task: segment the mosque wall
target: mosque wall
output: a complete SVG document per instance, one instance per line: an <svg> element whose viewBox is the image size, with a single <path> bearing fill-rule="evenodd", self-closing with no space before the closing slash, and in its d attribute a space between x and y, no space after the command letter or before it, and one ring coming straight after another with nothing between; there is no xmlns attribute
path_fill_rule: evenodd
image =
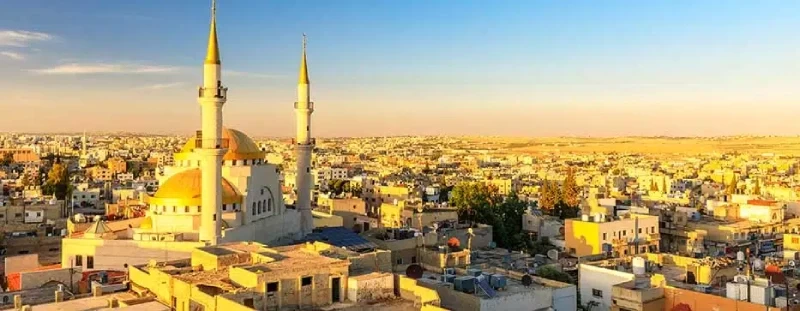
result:
<svg viewBox="0 0 800 311"><path fill-rule="evenodd" d="M287 241L299 238L300 224L300 214L295 210L291 209L287 209L283 214L270 217L264 218L245 226L229 229L223 232L223 242L252 241L268 245L279 245Z"/></svg>
<svg viewBox="0 0 800 311"><path fill-rule="evenodd" d="M76 256L80 256L81 266L86 270L101 270L105 269L125 271L124 264L133 265L147 264L152 258L159 261L183 259L189 258L194 248L205 246L203 242L178 242L156 241L110 240L79 238L64 238L62 242L62 267L69 267L77 264ZM92 267L88 267L89 257L92 257Z"/></svg>

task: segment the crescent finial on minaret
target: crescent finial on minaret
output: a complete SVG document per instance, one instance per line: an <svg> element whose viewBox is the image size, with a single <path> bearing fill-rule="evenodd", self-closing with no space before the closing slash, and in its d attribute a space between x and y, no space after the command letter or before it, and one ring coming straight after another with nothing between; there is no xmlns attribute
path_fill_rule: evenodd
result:
<svg viewBox="0 0 800 311"><path fill-rule="evenodd" d="M307 65L306 55L307 37L305 33L303 33L303 39L302 56L300 69L299 74L299 78L298 83L301 84L309 84L308 72Z"/></svg>
<svg viewBox="0 0 800 311"><path fill-rule="evenodd" d="M220 60L218 44L216 26L216 0L212 0L212 4L211 13L212 16L211 21L211 26L209 36L208 46L207 51L207 55L205 61L206 64L221 64Z"/></svg>

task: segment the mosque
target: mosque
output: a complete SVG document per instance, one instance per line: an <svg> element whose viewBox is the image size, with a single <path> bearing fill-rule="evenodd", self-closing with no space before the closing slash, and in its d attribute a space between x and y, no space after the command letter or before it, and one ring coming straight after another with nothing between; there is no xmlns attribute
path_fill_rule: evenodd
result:
<svg viewBox="0 0 800 311"><path fill-rule="evenodd" d="M313 111L307 68L305 36L303 42L303 48L298 85L298 100L294 105L297 121L297 135L295 147L297 152L297 209L287 209L283 201L277 167L265 161L265 153L243 132L223 126L222 109L227 100L227 89L222 82L222 68L216 30L216 8L213 4L207 52L203 67L203 84L198 90L198 99L201 109L201 129L174 156L174 165L165 168L159 179L160 188L151 196L144 197L149 209L144 217L115 222L97 221L80 229L79 224L70 224L70 235L62 240L62 267L81 267L85 270L96 269L122 269L128 265L147 264L151 259L166 260L189 258L192 249L239 241L253 241L269 245L284 244L301 238L312 230L313 222L310 206L311 187L310 166L314 140L310 134L310 116Z"/></svg>

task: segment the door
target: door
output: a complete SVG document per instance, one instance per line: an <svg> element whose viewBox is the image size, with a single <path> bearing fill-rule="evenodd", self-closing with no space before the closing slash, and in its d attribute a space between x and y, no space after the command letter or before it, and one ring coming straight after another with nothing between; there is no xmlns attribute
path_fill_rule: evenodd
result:
<svg viewBox="0 0 800 311"><path fill-rule="evenodd" d="M340 279L339 277L335 277L332 279L331 286L332 302L339 302L340 300L340 292L341 288L340 283Z"/></svg>

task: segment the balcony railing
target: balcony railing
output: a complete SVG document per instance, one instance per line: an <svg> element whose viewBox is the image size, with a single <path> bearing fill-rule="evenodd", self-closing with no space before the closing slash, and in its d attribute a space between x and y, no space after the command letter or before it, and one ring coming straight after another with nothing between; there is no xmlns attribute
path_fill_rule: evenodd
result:
<svg viewBox="0 0 800 311"><path fill-rule="evenodd" d="M227 94L228 88L220 85L220 86L212 88L200 87L198 89L198 96L201 97L212 96L216 98L226 98Z"/></svg>
<svg viewBox="0 0 800 311"><path fill-rule="evenodd" d="M229 139L225 138L211 139L196 138L195 141L195 149L229 149ZM211 145L213 147L207 147Z"/></svg>
<svg viewBox="0 0 800 311"><path fill-rule="evenodd" d="M316 139L314 138L310 138L310 142L309 145L315 146L316 144ZM294 138L293 137L291 142L294 146L294 144L298 144L297 140Z"/></svg>
<svg viewBox="0 0 800 311"><path fill-rule="evenodd" d="M308 109L310 110L314 110L314 102L308 102ZM295 102L294 104L294 108L297 109L298 109L298 106L299 102Z"/></svg>

